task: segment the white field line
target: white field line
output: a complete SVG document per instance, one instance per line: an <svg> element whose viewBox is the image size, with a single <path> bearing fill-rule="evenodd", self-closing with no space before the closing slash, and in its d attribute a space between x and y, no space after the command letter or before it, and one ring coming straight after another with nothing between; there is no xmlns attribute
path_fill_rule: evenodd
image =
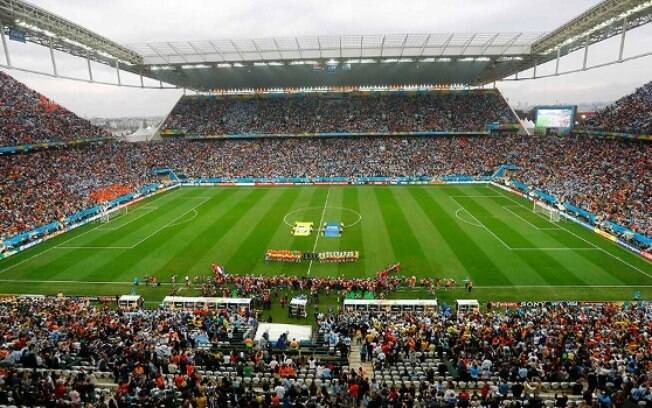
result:
<svg viewBox="0 0 652 408"><path fill-rule="evenodd" d="M316 250L317 246L320 236L320 232L321 230L324 217L327 207L329 196L331 190L329 186L329 188L327 191L327 195L325 200L323 209L321 215L317 230L317 234L313 247L312 252L314 253ZM307 275L310 276L311 270L313 264L313 260L311 258L309 265L308 272L307 270Z"/></svg>
<svg viewBox="0 0 652 408"><path fill-rule="evenodd" d="M172 227L188 223L192 221L197 218L198 214L199 214L196 208L192 208L193 216L190 218L189 219L174 223L169 225L168 227Z"/></svg>
<svg viewBox="0 0 652 408"><path fill-rule="evenodd" d="M43 255L57 248L62 246L67 243L85 235L91 232L96 230L102 226L105 226L115 220L114 219L105 224L100 224L78 235L73 236L57 245L49 248L41 252L38 252L31 256L23 260L4 269L0 270L0 274L8 271L13 269L22 264L35 258ZM148 204L150 204L164 197L171 197L167 194L162 194L150 201Z"/></svg>
<svg viewBox="0 0 652 408"><path fill-rule="evenodd" d="M134 282L112 281L88 281L66 280L53 280L49 281L45 280L19 280L5 279L1 279L0 282L11 283L17 283L38 284L42 283L65 284L104 284L127 285L132 285Z"/></svg>
<svg viewBox="0 0 652 408"><path fill-rule="evenodd" d="M590 245L594 248L615 259L646 276L649 278L652 278L652 276L644 271L628 262L598 246L582 237L571 231L567 229L567 228L560 224L559 227L570 234ZM527 208L517 201L501 192L502 191L496 191L508 199L523 208ZM494 188L491 189L495 191Z"/></svg>
<svg viewBox="0 0 652 408"><path fill-rule="evenodd" d="M322 209L322 206L312 206L310 207L303 207L297 208L289 212L284 216L283 220L286 225L290 227L295 226L288 221L288 217L298 212L314 210L315 209ZM349 228L354 226L361 222L363 216L357 211L349 208L343 207L328 207L328 209L332 209L336 210L347 211L357 215L358 219L352 223L347 225L343 225L343 228Z"/></svg>
<svg viewBox="0 0 652 408"><path fill-rule="evenodd" d="M108 227L108 224L104 224L103 227L100 227L99 230L115 231L120 229L141 218L149 214L158 209L157 207L152 207L148 208L140 207L133 210L132 212L146 210L144 213L130 220L123 224L116 227ZM126 216L128 214L123 214L115 219ZM116 219L112 220L113 221Z"/></svg>
<svg viewBox="0 0 652 408"><path fill-rule="evenodd" d="M88 231L85 232L81 234L71 238L57 245L55 248L58 247L62 246L67 243L82 236L87 234L89 232L93 231L102 227L105 227L119 218L120 217L117 217L104 224L101 223L97 226ZM156 197L152 200L147 203L149 205L165 197L170 197L170 195L167 195L163 194ZM134 210L138 210L139 206L138 208L132 209Z"/></svg>
<svg viewBox="0 0 652 408"><path fill-rule="evenodd" d="M478 226L480 226L483 228L493 236L500 242L501 242L503 246L509 250L513 249L495 233L480 221L457 200L452 196L450 196L450 198L469 214L478 224Z"/></svg>
<svg viewBox="0 0 652 408"><path fill-rule="evenodd" d="M106 224L98 224L98 225L80 234L70 238L55 246L53 246L41 252L39 252L25 259L2 270L0 270L0 274L8 271L13 269L22 264L35 258L43 255L55 249L64 244L87 234L97 229L101 226Z"/></svg>
<svg viewBox="0 0 652 408"><path fill-rule="evenodd" d="M553 228L543 227L539 227L533 224L523 217L521 216L510 208L515 206L503 206L503 208L532 227L533 228L540 231L549 230L559 230L561 229L557 227Z"/></svg>
<svg viewBox="0 0 652 408"><path fill-rule="evenodd" d="M199 207L214 197L210 197L205 199L198 204L171 220L167 223L131 246L130 248L134 248L138 246L158 233L164 229L175 226L180 224L175 224L176 221L180 219L187 214L193 211L197 212L196 208ZM193 218L196 218L196 214Z"/></svg>
<svg viewBox="0 0 652 408"><path fill-rule="evenodd" d="M127 246L58 246L53 249L130 249L133 247Z"/></svg>
<svg viewBox="0 0 652 408"><path fill-rule="evenodd" d="M498 195L452 195L449 197L458 198L499 198L503 196Z"/></svg>
<svg viewBox="0 0 652 408"><path fill-rule="evenodd" d="M591 289L596 288L652 288L652 285L512 285L508 286L502 285L484 285L480 286L474 285L472 289L526 289L530 288L543 289L583 288ZM409 291L423 289L425 288L408 288L406 287L397 289L397 291ZM459 285L450 287L453 289L466 289L464 286ZM448 288L441 286L438 291L446 291Z"/></svg>
<svg viewBox="0 0 652 408"><path fill-rule="evenodd" d="M469 212L464 209L465 208L459 207L455 213L456 218L465 223L473 226L481 228L483 227L482 225L473 223L467 220L466 220L459 215L461 211L467 212L467 213Z"/></svg>
<svg viewBox="0 0 652 408"><path fill-rule="evenodd" d="M599 250L596 248L582 247L578 248L558 247L544 247L540 248L536 247L523 247L521 248L511 248L512 251L559 251L563 252L564 251L594 251Z"/></svg>
<svg viewBox="0 0 652 408"><path fill-rule="evenodd" d="M122 218L127 215L125 212L123 212L112 218L104 224L104 226L108 225L109 222L112 222Z"/></svg>

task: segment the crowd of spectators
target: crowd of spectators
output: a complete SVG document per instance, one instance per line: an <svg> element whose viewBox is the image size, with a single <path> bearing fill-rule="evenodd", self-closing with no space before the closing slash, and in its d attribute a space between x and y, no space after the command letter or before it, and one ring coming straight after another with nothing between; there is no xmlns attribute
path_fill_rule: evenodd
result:
<svg viewBox="0 0 652 408"><path fill-rule="evenodd" d="M78 139L104 137L109 136L107 132L51 101L5 73L0 71L0 146L11 146L43 142L60 141L68 141Z"/></svg>
<svg viewBox="0 0 652 408"><path fill-rule="evenodd" d="M652 328L652 314L648 306L586 305L545 305L527 306L512 310L456 315L448 313L393 313L349 311L322 317L319 322L321 329L333 336L351 336L360 340L362 357L374 362L376 378L385 379L388 372L397 372L402 381L418 381L422 384L421 395L425 401L443 399L446 406L470 406L472 399L484 406L497 406L505 399L527 400L530 405L542 406L541 396L551 384L563 384L569 394L580 396L584 406L620 407L628 400L650 404L652 400L649 375L652 358L650 351L650 336ZM448 380L453 378L460 381L453 388ZM468 385L476 390L470 391L463 389ZM431 358L436 364L427 364Z"/></svg>
<svg viewBox="0 0 652 408"><path fill-rule="evenodd" d="M538 188L554 195L562 202L569 202L597 214L603 220L610 220L648 236L652 235L652 221L649 216L652 209L652 186L648 181L652 176L652 148L649 143L614 140L605 140L579 136L557 137L494 136L484 137L408 138L314 139L275 139L181 143L173 142L176 146L167 150L168 154L163 157L151 157L156 166L170 166L180 174L191 177L304 176L340 176L344 177L367 176L412 176L483 175L492 174L499 165L510 162L523 169L514 176L534 188Z"/></svg>
<svg viewBox="0 0 652 408"><path fill-rule="evenodd" d="M91 193L97 189L116 184L134 188L152 180L148 173L152 168L167 167L174 169L177 175L191 177L243 177L306 176L310 177L405 176L490 175L503 163L513 163L522 169L513 176L533 188L539 188L554 195L563 202L569 202L597 214L601 219L615 222L652 237L652 183L652 147L649 143L617 140L605 140L579 136L557 137L501 136L459 137L395 137L287 139L224 140L206 141L169 141L131 144L116 142L38 151L24 154L0 156L0 173L6 175L0 182L0 228L3 238L61 218L92 204Z"/></svg>
<svg viewBox="0 0 652 408"><path fill-rule="evenodd" d="M45 224L55 221L61 221L66 216L90 207L94 204L90 194L101 188L117 184L134 189L147 181L146 167L138 154L138 150L125 143L107 143L103 144L33 151L28 153L0 156L0 172L3 176L0 180L0 239L8 237L24 231L28 231Z"/></svg>
<svg viewBox="0 0 652 408"><path fill-rule="evenodd" d="M560 138L550 137L532 139L527 137L513 138L511 147L514 154L510 159L522 169L514 177L534 188L539 188L552 194L562 202L569 202L596 214L601 221L609 220L630 228L635 231L652 237L652 185L649 181L652 177L652 144L644 142L630 142L619 140L604 140L580 135Z"/></svg>
<svg viewBox="0 0 652 408"><path fill-rule="evenodd" d="M652 314L647 305L583 304L552 304L526 305L513 309L457 315L448 311L403 313L344 311L318 314L316 324L321 339L302 344L282 333L275 343L267 333L254 342L257 321L254 312L141 310L129 313L76 300L37 299L26 301L4 301L0 303L0 404L87 407L150 407L154 406L213 407L231 406L258 407L477 407L522 406L542 407L545 399L562 408L572 399L582 407L620 407L627 403L652 404L650 383ZM372 372L348 365L353 344L375 365ZM396 380L389 379L389 372L397 372Z"/></svg>
<svg viewBox="0 0 652 408"><path fill-rule="evenodd" d="M363 176L417 176L478 175L491 174L500 164L511 162L523 169L516 177L534 188L543 189L559 198L597 214L601 220L611 220L648 236L652 235L652 221L649 216L652 206L650 144L579 137L524 137L514 136L431 138L407 137L377 137L346 139L269 139L195 142L178 141L131 144L114 142L0 157L0 219L0 239L55 221L93 204L92 192L114 185L133 189L149 180L148 171L154 167L169 167L188 177ZM510 123L516 119L500 94L494 90L406 93L307 95L244 98L195 96L182 98L166 121L166 127L199 134L250 133L391 132L484 130L484 125L491 122ZM0 146L52 140L63 141L106 134L0 71ZM650 134L652 103L652 82L585 121L583 126Z"/></svg>
<svg viewBox="0 0 652 408"><path fill-rule="evenodd" d="M519 122L499 92L491 90L431 92L410 95L403 93L305 95L242 98L238 97L190 96L181 98L162 127L196 135L249 134L291 134L340 132L353 133L417 132L426 131L483 131L488 123L511 124Z"/></svg>
<svg viewBox="0 0 652 408"><path fill-rule="evenodd" d="M646 135L652 134L652 82L648 82L633 93L622 98L591 116L585 119L580 121L579 127L585 129Z"/></svg>
<svg viewBox="0 0 652 408"><path fill-rule="evenodd" d="M116 397L119 406L155 406L155 402L162 402L179 395L165 393L168 382L161 374L177 374L172 381L184 400L195 399L206 394L206 384L201 384L194 371L194 364L200 352L200 344L227 341L237 331L243 336L251 336L257 323L253 315L223 311L207 314L179 311L141 311L137 313L128 313L104 307L96 307L87 302L58 300L0 303L0 401L6 403L10 396L17 404L26 406L43 405L55 406L57 400L71 401L75 407L89 402L103 406L105 401L98 400L95 390L97 380L92 372L109 372L117 385ZM86 369L67 379L60 373L17 373L11 369L17 366L31 369L42 368L57 370L74 366L86 366Z"/></svg>
<svg viewBox="0 0 652 408"><path fill-rule="evenodd" d="M351 139L335 138L295 139L276 139L272 138L252 140L195 142L171 142L166 155L152 157L156 165L167 165L173 168L180 174L195 177L232 177L317 176L326 177L339 176L344 177L367 176L405 176L465 174L476 175L493 171L501 162L500 154L491 154L497 141L491 138L457 137L444 138L392 137L383 138L372 137Z"/></svg>

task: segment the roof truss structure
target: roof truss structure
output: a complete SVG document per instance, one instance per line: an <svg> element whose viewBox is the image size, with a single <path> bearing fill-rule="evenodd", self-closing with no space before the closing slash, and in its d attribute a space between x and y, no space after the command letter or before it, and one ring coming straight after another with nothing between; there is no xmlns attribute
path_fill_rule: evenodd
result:
<svg viewBox="0 0 652 408"><path fill-rule="evenodd" d="M3 32L7 33L13 29L23 33L26 41L42 45L59 51L105 64L114 65L116 60L125 66L138 64L142 64L143 60L139 54L128 48L99 35L87 29L43 9L20 0L0 0L0 22Z"/></svg>
<svg viewBox="0 0 652 408"><path fill-rule="evenodd" d="M539 39L532 44L532 52L536 54L550 54L561 48L566 53L583 48L587 42L590 45L620 34L625 31L641 26L652 21L652 0L605 0L596 5L560 27Z"/></svg>
<svg viewBox="0 0 652 408"><path fill-rule="evenodd" d="M17 33L23 40L50 48L54 77L58 76L53 49L89 60L89 79L80 79L93 82L90 60L117 68L117 85L121 85L119 70L126 70L142 76L147 77L179 87L198 90L260 88L381 85L412 85L454 83L472 85L482 85L505 78L583 48L587 50L590 45L618 35L622 37L618 63L623 61L622 52L627 31L652 21L652 0L604 0L550 33L444 33L284 37L171 42L156 42L121 45L54 14L21 0L0 0L0 30L6 63L2 67L31 70L12 66L6 38L15 39Z"/></svg>
<svg viewBox="0 0 652 408"><path fill-rule="evenodd" d="M143 64L152 66L174 64L227 63L248 64L252 63L336 60L340 62L354 63L370 59L413 59L417 61L428 58L445 57L455 58L520 56L529 54L532 43L542 37L544 33L483 33L473 34L441 33L425 34L359 35L332 36L286 37L180 42L163 42L132 44L128 47L143 57Z"/></svg>

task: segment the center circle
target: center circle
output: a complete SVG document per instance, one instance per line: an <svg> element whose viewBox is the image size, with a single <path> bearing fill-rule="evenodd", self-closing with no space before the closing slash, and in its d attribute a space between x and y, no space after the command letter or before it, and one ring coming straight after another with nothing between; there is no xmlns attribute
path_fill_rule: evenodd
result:
<svg viewBox="0 0 652 408"><path fill-rule="evenodd" d="M349 228L358 224L362 219L362 215L357 211L346 207L316 206L311 207L301 207L293 210L286 214L283 219L284 223L290 227L294 227L294 222L299 221L307 221L304 219L299 219L298 214L314 212L318 221L321 217L321 212L331 210L336 210L351 214L348 218L352 218L352 221L343 225L343 228Z"/></svg>

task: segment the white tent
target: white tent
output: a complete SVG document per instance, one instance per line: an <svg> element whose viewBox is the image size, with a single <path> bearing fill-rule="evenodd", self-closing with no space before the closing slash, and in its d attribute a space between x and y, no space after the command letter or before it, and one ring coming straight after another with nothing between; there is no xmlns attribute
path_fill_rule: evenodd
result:
<svg viewBox="0 0 652 408"><path fill-rule="evenodd" d="M521 123L522 129L519 130L519 134L526 134L530 135L534 134L535 123L532 121L528 119L524 119L520 121Z"/></svg>
<svg viewBox="0 0 652 408"><path fill-rule="evenodd" d="M126 142L139 142L148 141L153 139L158 129L155 127L147 127L145 128L141 127L133 133L124 137Z"/></svg>

